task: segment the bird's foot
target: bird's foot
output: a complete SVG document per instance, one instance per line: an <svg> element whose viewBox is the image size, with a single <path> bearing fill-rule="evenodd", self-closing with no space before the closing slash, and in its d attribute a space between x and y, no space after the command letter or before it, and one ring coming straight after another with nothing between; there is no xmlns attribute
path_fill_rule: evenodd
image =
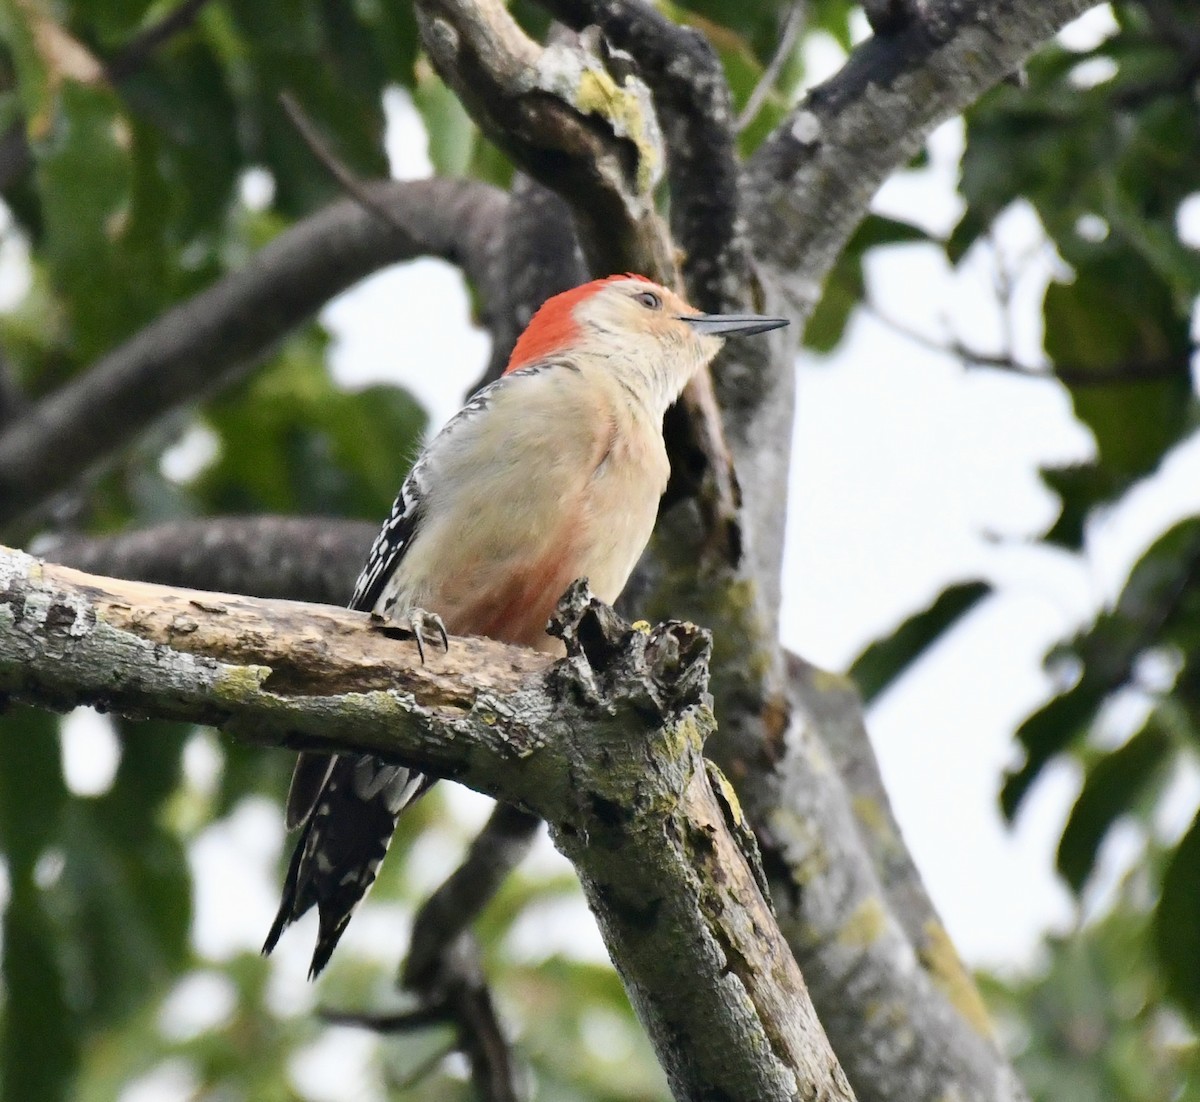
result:
<svg viewBox="0 0 1200 1102"><path fill-rule="evenodd" d="M440 643L444 652L448 653L449 647L447 630L442 619L438 614L417 607L408 610L402 615L401 620L414 637L421 663L425 665L425 641Z"/></svg>

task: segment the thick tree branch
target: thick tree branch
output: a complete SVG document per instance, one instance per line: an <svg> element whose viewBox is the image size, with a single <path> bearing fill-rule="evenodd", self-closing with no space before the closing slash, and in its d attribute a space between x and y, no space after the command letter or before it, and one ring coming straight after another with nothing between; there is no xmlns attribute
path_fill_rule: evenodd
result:
<svg viewBox="0 0 1200 1102"><path fill-rule="evenodd" d="M113 536L69 536L36 550L45 559L89 572L167 585L273 598L338 605L346 605L379 527L376 523L323 518L301 518L265 515L223 517L170 522Z"/></svg>
<svg viewBox="0 0 1200 1102"><path fill-rule="evenodd" d="M488 137L503 149L520 169L563 196L573 208L583 248L597 275L628 269L674 284L675 261L653 205L653 188L663 169L662 141L646 87L628 75L618 83L605 67L601 59L580 46L561 43L544 48L525 35L499 0L417 0L416 9L423 42L441 76L457 93Z"/></svg>
<svg viewBox="0 0 1200 1102"><path fill-rule="evenodd" d="M651 92L666 141L672 235L682 254L681 267L689 299L701 309L716 312L747 309L748 254L739 209L739 168L736 155L732 98L721 63L711 44L699 31L677 24L641 0L540 0L541 5L577 32L596 25L610 45L629 54Z"/></svg>
<svg viewBox="0 0 1200 1102"><path fill-rule="evenodd" d="M748 808L766 805L776 810L756 819L782 925L810 984L816 1004L845 1069L863 1101L961 1099L967 1102L1024 1102L1028 1096L994 1038L982 1001L925 893L890 812L852 687L805 665L792 663L793 723L780 742L780 756L769 784L760 775L745 784Z"/></svg>
<svg viewBox="0 0 1200 1102"><path fill-rule="evenodd" d="M903 4L905 16L895 34L878 34L858 47L839 73L809 93L750 160L747 212L756 260L767 277L784 289L798 318L807 318L818 298L825 276L867 210L871 197L890 173L905 163L936 124L968 107L983 92L1022 65L1029 55L1066 23L1094 5L1092 0L995 0L987 4L966 4L958 0L930 0L919 5Z"/></svg>
<svg viewBox="0 0 1200 1102"><path fill-rule="evenodd" d="M480 639L455 639L438 662L418 663L412 642L361 614L321 606L285 604L99 578L7 551L0 553L0 696L58 710L89 702L121 712L216 723L236 735L267 745L364 751L456 779L546 818L557 846L574 862L607 944L680 1100L707 1097L850 1100L853 1096L818 1023L799 972L759 888L755 854L744 849L745 826L730 789L711 782L700 751L712 724L705 700L709 643L692 625L673 623L646 632L631 630L578 586L560 607L560 627L570 658L550 665L544 656Z"/></svg>
<svg viewBox="0 0 1200 1102"><path fill-rule="evenodd" d="M716 666L719 702L730 726L713 746L740 787L775 886L775 905L808 968L823 979L813 991L841 1058L864 1099L933 1099L952 1086L972 1102L1021 1098L1020 1088L994 1043L976 993L924 891L893 820L867 738L858 699L849 687L795 658L789 662L789 696L763 712L746 693L766 655L745 644L758 630L737 622L735 594L711 586L708 605L681 605L702 622L724 621L739 643L721 648ZM54 550L57 560L109 573L129 570L169 584L214 586L262 595L341 601L373 532L371 526L345 521L300 521L265 516L163 526L140 534L65 542ZM427 949L419 929L440 927L446 919L437 903L437 918L419 922L412 959L433 959L448 939L430 937ZM639 615L661 613L671 601L648 591L633 591L621 602ZM870 1009L885 1003L895 1008L895 1016L882 1019ZM688 563L666 562L667 575L685 572ZM807 849L793 844L798 830L808 838ZM691 538L684 533L675 546L686 549ZM826 746L841 782L832 778ZM885 1071L877 1064L881 1052L888 1058ZM244 559L245 571L228 568Z"/></svg>
<svg viewBox="0 0 1200 1102"><path fill-rule="evenodd" d="M787 656L790 685L807 718L819 732L848 793L855 819L890 907L929 972L951 964L956 985L960 979L970 987L971 1009L961 1000L960 1009L985 1032L989 1032L986 1011L954 949L948 943L941 920L926 891L916 867L903 842L864 723L861 699L851 680L823 671L790 652ZM935 959L935 949L944 956L943 945L950 955L947 960ZM950 975L934 977L950 988Z"/></svg>
<svg viewBox="0 0 1200 1102"><path fill-rule="evenodd" d="M283 233L240 270L162 316L73 381L35 405L0 434L0 525L21 516L135 437L138 432L175 407L231 384L283 337L340 292L379 268L421 255L439 255L463 266L469 278L486 287L490 243L502 221L507 200L501 192L479 182L438 179L372 185L370 194L410 231L406 235L349 199L336 203Z"/></svg>
<svg viewBox="0 0 1200 1102"><path fill-rule="evenodd" d="M376 529L372 523L331 519L260 516L175 522L113 537L70 537L43 551L43 558L83 570L174 586L331 604L344 604ZM789 683L819 734L851 796L851 806L890 906L929 969L944 938L939 919L900 836L863 723L861 703L853 686L791 654L787 655ZM416 922L406 971L420 973L478 913L523 854L538 822L511 807L500 804L459 868L424 905ZM960 964L954 963L954 974L964 974Z"/></svg>

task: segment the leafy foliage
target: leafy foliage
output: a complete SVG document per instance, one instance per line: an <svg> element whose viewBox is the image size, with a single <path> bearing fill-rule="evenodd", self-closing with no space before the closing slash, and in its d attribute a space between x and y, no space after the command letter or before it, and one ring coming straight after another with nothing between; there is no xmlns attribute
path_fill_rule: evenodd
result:
<svg viewBox="0 0 1200 1102"><path fill-rule="evenodd" d="M1123 886L1110 912L1070 937L1053 936L1044 944L1040 966L1017 978L985 977L982 988L1001 1022L1015 1037L1016 1065L1035 1102L1163 1102L1194 1099L1200 1068L1200 1050L1167 999L1147 938L1151 924L1147 911L1148 877L1136 876Z"/></svg>

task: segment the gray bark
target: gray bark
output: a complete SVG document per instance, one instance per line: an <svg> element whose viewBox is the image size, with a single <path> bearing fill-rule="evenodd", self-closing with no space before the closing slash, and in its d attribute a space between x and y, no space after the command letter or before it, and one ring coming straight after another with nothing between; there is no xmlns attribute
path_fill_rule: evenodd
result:
<svg viewBox="0 0 1200 1102"><path fill-rule="evenodd" d="M452 640L446 653L424 665L407 635L357 612L115 581L43 563L19 552L0 550L0 697L60 711L88 702L125 714L209 722L262 745L365 751L456 780L545 818L557 846L574 863L609 950L680 1102L700 1098L853 1100L853 1095L817 1019L802 978L764 896L756 851L729 785L705 763L700 751L714 724L707 703L708 635L679 622L634 631L577 584L559 606L559 628L570 657L553 663L536 653L480 639Z"/></svg>

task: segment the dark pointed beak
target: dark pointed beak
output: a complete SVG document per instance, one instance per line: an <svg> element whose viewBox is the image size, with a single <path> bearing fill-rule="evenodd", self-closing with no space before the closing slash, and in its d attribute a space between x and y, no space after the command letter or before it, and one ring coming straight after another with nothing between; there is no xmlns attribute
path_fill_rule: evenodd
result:
<svg viewBox="0 0 1200 1102"><path fill-rule="evenodd" d="M722 337L759 334L785 326L789 324L787 319L753 315L715 314L701 314L699 315L681 315L678 319L687 323L696 331L703 334Z"/></svg>

